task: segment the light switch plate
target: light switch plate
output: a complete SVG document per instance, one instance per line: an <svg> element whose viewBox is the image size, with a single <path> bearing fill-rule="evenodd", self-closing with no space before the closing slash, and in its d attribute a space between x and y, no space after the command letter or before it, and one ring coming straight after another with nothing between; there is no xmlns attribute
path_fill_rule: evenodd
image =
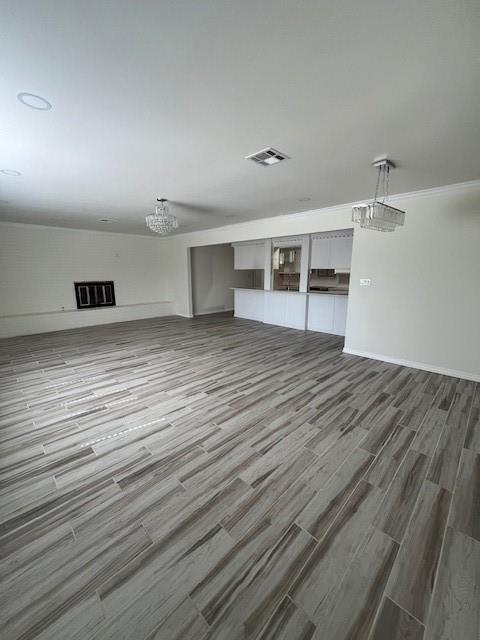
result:
<svg viewBox="0 0 480 640"><path fill-rule="evenodd" d="M371 279L369 278L360 278L360 286L371 286Z"/></svg>

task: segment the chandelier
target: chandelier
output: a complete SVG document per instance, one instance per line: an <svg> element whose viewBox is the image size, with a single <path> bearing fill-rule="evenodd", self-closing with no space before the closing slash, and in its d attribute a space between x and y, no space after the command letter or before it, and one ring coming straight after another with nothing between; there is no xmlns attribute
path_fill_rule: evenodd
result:
<svg viewBox="0 0 480 640"><path fill-rule="evenodd" d="M372 165L378 169L377 182L373 202L357 205L352 208L352 221L360 224L360 227L383 232L393 232L397 226L404 226L405 212L384 203L388 199L389 179L390 170L395 168L395 164L386 158L375 162ZM381 200L379 198L379 189L382 193Z"/></svg>
<svg viewBox="0 0 480 640"><path fill-rule="evenodd" d="M168 211L167 199L163 198L156 198L159 204L155 206L155 213L146 216L146 226L153 231L162 235L165 235L172 232L178 228L178 219Z"/></svg>

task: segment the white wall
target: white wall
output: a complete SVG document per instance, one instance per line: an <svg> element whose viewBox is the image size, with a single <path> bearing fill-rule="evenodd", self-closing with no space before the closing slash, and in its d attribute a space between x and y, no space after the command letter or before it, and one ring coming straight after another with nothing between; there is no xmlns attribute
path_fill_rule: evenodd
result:
<svg viewBox="0 0 480 640"><path fill-rule="evenodd" d="M480 378L480 181L468 183L396 196L391 200L394 205L407 210L406 225L391 234L355 229L354 236L345 350L479 380ZM175 310L182 314L192 314L191 293L188 286L188 247L211 244L327 231L351 226L351 204L336 207L266 219L178 236L169 240L174 266ZM359 277L372 278L372 287L359 288Z"/></svg>
<svg viewBox="0 0 480 640"><path fill-rule="evenodd" d="M433 192L429 195L405 199L400 205L407 210L405 226L391 234L380 234L360 229L355 232L352 260L348 319L345 348L349 352L385 359L480 380L480 185L472 183L461 188ZM372 287L359 287L359 278L372 278Z"/></svg>
<svg viewBox="0 0 480 640"><path fill-rule="evenodd" d="M233 292L232 287L247 287L252 285L251 276L247 271L234 271L234 251L232 245L215 245L209 246L192 248L191 255L193 314L198 315L233 309Z"/></svg>
<svg viewBox="0 0 480 640"><path fill-rule="evenodd" d="M170 314L172 310L167 246L158 239L131 235L54 228L20 224L0 223L0 336L3 337ZM77 310L73 282L84 280L114 280L117 307L98 309Z"/></svg>

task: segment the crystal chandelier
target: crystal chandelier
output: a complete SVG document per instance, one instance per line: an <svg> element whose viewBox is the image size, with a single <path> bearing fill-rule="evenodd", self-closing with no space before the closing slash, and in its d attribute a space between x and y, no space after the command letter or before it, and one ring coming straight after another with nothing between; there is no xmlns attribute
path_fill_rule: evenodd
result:
<svg viewBox="0 0 480 640"><path fill-rule="evenodd" d="M404 226L405 212L384 203L388 198L389 178L390 170L395 168L395 164L386 158L373 163L373 166L378 169L378 173L375 193L373 202L366 204L357 205L352 208L352 221L360 224L360 227L383 232L393 232L397 226ZM379 200L379 189L383 193L383 197Z"/></svg>
<svg viewBox="0 0 480 640"><path fill-rule="evenodd" d="M168 212L167 198L156 199L160 203L155 206L155 213L146 216L146 226L153 231L162 235L170 233L178 228L178 219L173 215Z"/></svg>

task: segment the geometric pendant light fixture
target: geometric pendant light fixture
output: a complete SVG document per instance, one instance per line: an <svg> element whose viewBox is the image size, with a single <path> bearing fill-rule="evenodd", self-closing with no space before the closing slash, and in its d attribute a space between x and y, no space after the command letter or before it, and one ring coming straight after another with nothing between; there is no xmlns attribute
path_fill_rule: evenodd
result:
<svg viewBox="0 0 480 640"><path fill-rule="evenodd" d="M397 226L403 226L405 219L405 212L385 203L388 198L389 180L390 171L395 168L395 164L386 158L373 162L373 166L378 170L376 187L373 201L367 204L363 204L357 205L352 208L352 221L359 224L361 228L384 232L393 232Z"/></svg>

